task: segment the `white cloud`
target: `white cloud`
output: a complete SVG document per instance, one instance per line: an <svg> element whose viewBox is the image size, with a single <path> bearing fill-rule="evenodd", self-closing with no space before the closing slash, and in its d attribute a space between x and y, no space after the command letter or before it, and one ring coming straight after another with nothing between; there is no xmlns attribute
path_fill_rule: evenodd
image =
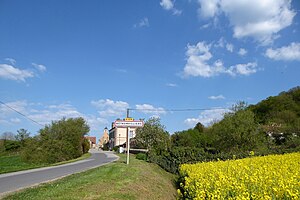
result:
<svg viewBox="0 0 300 200"><path fill-rule="evenodd" d="M226 48L229 52L233 52L234 47L233 44L229 43L226 44Z"/></svg>
<svg viewBox="0 0 300 200"><path fill-rule="evenodd" d="M49 124L53 121L61 120L63 118L72 118L83 117L87 122L90 127L91 131L95 131L100 130L100 128L109 124L107 119L95 116L96 115L86 115L80 112L72 105L68 103L57 104L49 105L45 105L37 103L28 103L25 100L21 101L17 101L5 103L10 107L32 119L36 121L40 124ZM14 111L8 108L4 105L0 105L0 124L7 125L18 124L25 120L27 123L27 119L18 117L19 115Z"/></svg>
<svg viewBox="0 0 300 200"><path fill-rule="evenodd" d="M146 17L142 19L141 19L139 23L134 25L135 28L140 27L140 28L143 27L149 27L150 26L149 21L147 17Z"/></svg>
<svg viewBox="0 0 300 200"><path fill-rule="evenodd" d="M291 1L289 0L245 0L241 1L231 0L217 0L211 1L199 0L200 6L199 10L200 14L203 18L216 17L221 13L224 13L228 18L231 26L233 27L234 37L237 38L251 37L258 41L263 45L271 44L278 36L279 31L291 25L296 12L291 9Z"/></svg>
<svg viewBox="0 0 300 200"><path fill-rule="evenodd" d="M300 61L300 43L296 43L292 42L289 46L284 46L280 48L274 49L271 48L267 49L267 50L265 54L268 58L276 60L293 61Z"/></svg>
<svg viewBox="0 0 300 200"><path fill-rule="evenodd" d="M129 105L127 102L119 101L115 101L108 99L102 99L100 100L91 102L92 105L99 109L99 111L98 111L101 117L121 117L126 115L126 111L128 107L129 109Z"/></svg>
<svg viewBox="0 0 300 200"><path fill-rule="evenodd" d="M178 85L173 83L167 83L166 86L171 87L178 87Z"/></svg>
<svg viewBox="0 0 300 200"><path fill-rule="evenodd" d="M253 62L255 63L239 64L235 65L230 67L227 71L230 75L234 76L238 74L243 75L249 75L257 72L257 63Z"/></svg>
<svg viewBox="0 0 300 200"><path fill-rule="evenodd" d="M187 62L184 68L183 73L184 77L195 76L195 77L199 76L204 77L212 77L221 74L228 74L232 76L239 75L247 75L257 72L257 63L238 64L228 68L224 67L222 60L210 61L213 56L210 52L211 46L204 42L200 42L196 45L188 45L186 53L187 58ZM223 43L219 44L220 45Z"/></svg>
<svg viewBox="0 0 300 200"><path fill-rule="evenodd" d="M208 126L213 122L218 121L222 119L225 113L229 112L229 109L225 109L221 108L220 109L216 108L217 109L207 110L206 110L200 113L200 115L196 118L188 118L183 122L189 127L193 127L199 122L201 122L203 125Z"/></svg>
<svg viewBox="0 0 300 200"><path fill-rule="evenodd" d="M222 95L217 95L219 96L212 96L208 97L209 99L214 100L224 99L226 98Z"/></svg>
<svg viewBox="0 0 300 200"><path fill-rule="evenodd" d="M22 121L18 118L11 118L10 121L14 124L20 123Z"/></svg>
<svg viewBox="0 0 300 200"><path fill-rule="evenodd" d="M174 5L172 1L170 0L161 0L160 4L165 10L169 10L173 9Z"/></svg>
<svg viewBox="0 0 300 200"><path fill-rule="evenodd" d="M46 67L45 66L40 64L32 63L32 64L37 70L41 72L45 72L46 71Z"/></svg>
<svg viewBox="0 0 300 200"><path fill-rule="evenodd" d="M161 107L157 107L157 108L152 105L148 104L142 104L140 105L136 105L136 109L143 113L147 114L151 114L155 116L158 116L162 114L166 114L166 113L165 109Z"/></svg>
<svg viewBox="0 0 300 200"><path fill-rule="evenodd" d="M32 72L28 70L23 70L15 67L11 65L5 64L0 64L0 78L17 81L20 81L25 82L27 78L31 78L35 76L36 75Z"/></svg>
<svg viewBox="0 0 300 200"><path fill-rule="evenodd" d="M16 60L12 58L5 58L6 62L7 60L11 65L15 65L16 64Z"/></svg>
<svg viewBox="0 0 300 200"><path fill-rule="evenodd" d="M240 48L238 52L239 55L243 56L247 54L247 50L243 48Z"/></svg>
<svg viewBox="0 0 300 200"><path fill-rule="evenodd" d="M198 15L202 18L207 18L214 17L217 13L219 9L218 7L219 1L220 0L198 0L199 4L200 4L200 8L198 10Z"/></svg>
<svg viewBox="0 0 300 200"><path fill-rule="evenodd" d="M16 112L12 110L13 109L14 109L20 112L25 113L27 112L27 108L28 104L27 101L23 100L22 101L18 101L8 102L5 104L8 106L6 106L2 104L0 104L0 116L4 117L7 116L11 115L12 114ZM10 109L11 107L12 109Z"/></svg>
<svg viewBox="0 0 300 200"><path fill-rule="evenodd" d="M182 13L182 11L175 8L174 5L173 1L171 0L161 0L160 5L161 5L163 9L170 11L172 11L173 15L181 15Z"/></svg>
<svg viewBox="0 0 300 200"><path fill-rule="evenodd" d="M36 111L29 114L28 117L40 123L41 124L49 124L53 121L61 120L63 118L71 118L84 117L84 115L79 112L76 108L69 104L57 104L59 105L54 105L46 106L42 109L36 110Z"/></svg>

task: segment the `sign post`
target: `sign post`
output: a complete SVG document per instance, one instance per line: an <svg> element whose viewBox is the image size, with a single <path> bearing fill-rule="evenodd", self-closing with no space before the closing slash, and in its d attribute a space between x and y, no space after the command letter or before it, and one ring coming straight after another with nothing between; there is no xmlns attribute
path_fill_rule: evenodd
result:
<svg viewBox="0 0 300 200"><path fill-rule="evenodd" d="M127 146L126 144L127 150L127 156L126 163L128 166L129 162L129 157L130 143L130 136L129 138L130 134L130 127L127 127Z"/></svg>
<svg viewBox="0 0 300 200"><path fill-rule="evenodd" d="M129 160L130 142L130 128L132 128L143 127L144 123L142 120L133 120L133 118L129 118L127 112L127 118L124 120L117 120L114 122L114 126L117 127L126 128L126 140L127 158L127 162L126 160L127 165L129 164Z"/></svg>

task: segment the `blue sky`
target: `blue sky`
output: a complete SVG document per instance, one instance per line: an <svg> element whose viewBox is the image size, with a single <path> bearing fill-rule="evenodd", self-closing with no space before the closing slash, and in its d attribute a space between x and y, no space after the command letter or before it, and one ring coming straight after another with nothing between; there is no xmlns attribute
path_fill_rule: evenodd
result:
<svg viewBox="0 0 300 200"><path fill-rule="evenodd" d="M115 0L99 1L58 0L50 1L30 0L26 1L8 0L0 0L0 100L15 109L43 125L65 117L85 117L91 128L90 135L100 137L105 126L110 127L114 119L126 117L126 108L151 109L155 110L132 111L131 116L138 119L159 116L170 133L192 127L199 121L206 125L221 118L223 113L234 103L241 100L254 104L270 96L300 85L300 66L299 1L277 0L217 0L207 1L203 0L119 1ZM23 127L34 134L42 127L1 105L0 110L0 133L7 131L15 132ZM182 112L171 112L167 109L184 109L187 108L209 108L209 110Z"/></svg>

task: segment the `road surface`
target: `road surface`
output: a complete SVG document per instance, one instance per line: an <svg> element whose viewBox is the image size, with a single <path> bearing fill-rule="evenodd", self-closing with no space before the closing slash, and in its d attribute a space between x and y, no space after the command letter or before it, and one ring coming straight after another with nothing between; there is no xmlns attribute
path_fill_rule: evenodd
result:
<svg viewBox="0 0 300 200"><path fill-rule="evenodd" d="M0 197L8 193L19 190L25 188L33 186L46 182L61 178L72 174L80 172L103 165L109 163L118 159L119 157L115 155L111 152L100 151L96 150L89 151L92 153L91 157L84 160L82 160L72 163L51 167L47 167L29 170L23 171L4 174L0 175Z"/></svg>

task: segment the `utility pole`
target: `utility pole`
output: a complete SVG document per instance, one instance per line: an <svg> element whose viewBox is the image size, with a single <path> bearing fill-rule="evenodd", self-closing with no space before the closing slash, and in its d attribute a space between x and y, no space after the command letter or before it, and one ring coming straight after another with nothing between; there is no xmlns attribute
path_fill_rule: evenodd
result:
<svg viewBox="0 0 300 200"><path fill-rule="evenodd" d="M127 146L127 161L126 159L127 166L129 163L129 153L130 145L129 132L130 128L128 126L126 132L127 132L126 135L127 143L126 148ZM129 109L127 109L127 116L125 117L129 118Z"/></svg>

